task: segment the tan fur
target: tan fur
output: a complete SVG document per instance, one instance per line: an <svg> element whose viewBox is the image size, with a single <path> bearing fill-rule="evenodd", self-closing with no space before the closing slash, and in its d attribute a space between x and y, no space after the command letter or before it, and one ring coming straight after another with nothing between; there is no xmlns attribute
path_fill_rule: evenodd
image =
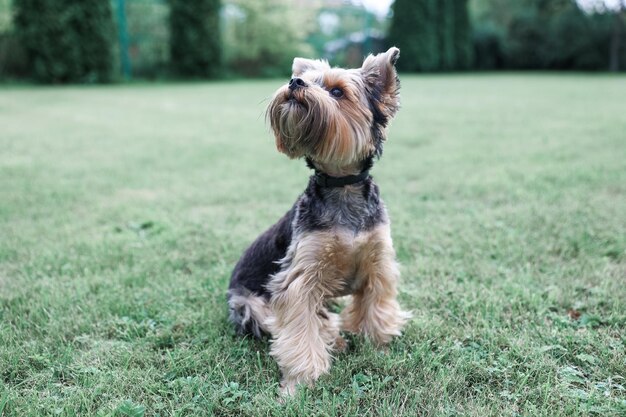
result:
<svg viewBox="0 0 626 417"><path fill-rule="evenodd" d="M340 292L342 285L341 277L345 275L350 265L343 259L338 259L339 238L329 233L312 233L295 240L287 255L291 259L289 267L277 274L269 283L268 288L272 294L271 307L274 314L268 321L267 325L273 337L270 354L275 358L283 374L283 391L291 395L297 383L311 383L330 368L332 347L339 335L340 324L338 316L330 314L324 306L324 299L331 294Z"/></svg>
<svg viewBox="0 0 626 417"><path fill-rule="evenodd" d="M245 315L242 319L241 324L245 326L249 320L254 319L260 326L264 332L269 333L269 330L264 323L268 320L271 315L271 309L263 297L249 293L244 295L231 292L229 302L230 307L236 311L240 310L243 307Z"/></svg>
<svg viewBox="0 0 626 417"><path fill-rule="evenodd" d="M400 336L402 328L411 315L407 312L402 311L396 299L397 295L397 284L399 277L399 271L389 231L389 225L385 224L375 229L372 233L367 246L360 252L359 267L356 274L359 286L354 293L351 302L342 312L343 329L355 333L363 333L379 346L390 342L393 336Z"/></svg>
<svg viewBox="0 0 626 417"><path fill-rule="evenodd" d="M298 75L310 86L304 89L291 92L286 84L276 92L267 110L267 117L274 130L277 148L281 152L293 158L301 157L306 153L312 153L313 160L323 163L335 163L350 164L361 160L371 153L373 148L369 121L372 115L363 93L365 88L362 76L357 71L336 68L322 72L313 66L303 67L304 71ZM328 91L334 87L341 87L346 96L338 100L329 95ZM316 80L321 78L324 82L325 88L316 84Z"/></svg>
<svg viewBox="0 0 626 417"><path fill-rule="evenodd" d="M377 107L383 113L388 116L392 116L397 112L399 105L397 93L399 87L394 66L399 56L399 49L395 48L391 48L385 53L374 55L369 55L363 63L362 68L368 83L381 83L381 99Z"/></svg>
<svg viewBox="0 0 626 417"><path fill-rule="evenodd" d="M272 296L268 304L261 298L249 295L235 301L240 304L247 302L250 314L262 322L262 329L272 335L271 355L276 359L283 376L282 387L284 394L292 394L299 383L310 384L329 370L333 353L345 349L346 343L339 333L341 329L366 335L376 345L383 345L399 334L410 315L401 310L396 298L399 272L385 214L379 225L358 233L359 228L342 229L339 225L330 230L307 232L295 231L279 272L270 278L267 289ZM328 175L341 176L363 172L365 161L380 155L388 121L394 116L399 107L398 82L394 66L399 54L398 48L392 47L387 52L367 57L360 69L331 68L326 61L295 58L293 64L293 79L277 91L268 106L266 116L274 132L277 149L291 158L307 157L316 169ZM326 306L328 299L353 295L341 315L329 312ZM342 95L332 89L341 88Z"/></svg>
<svg viewBox="0 0 626 417"><path fill-rule="evenodd" d="M266 325L273 337L270 354L276 359L283 375L283 391L288 394L292 393L298 383L311 383L329 370L331 362L331 351L345 349L345 342L339 335L340 326L354 332L362 332L379 345L389 342L392 336L398 335L409 315L401 311L395 299L398 271L390 238L388 225L382 225L370 231L356 235L340 229L322 232L312 232L295 240L287 255L291 260L289 267L274 276L268 286L273 295L270 303L273 314L269 316ZM328 311L325 306L325 299L347 295L354 294L353 301L347 308L343 327L339 316Z"/></svg>

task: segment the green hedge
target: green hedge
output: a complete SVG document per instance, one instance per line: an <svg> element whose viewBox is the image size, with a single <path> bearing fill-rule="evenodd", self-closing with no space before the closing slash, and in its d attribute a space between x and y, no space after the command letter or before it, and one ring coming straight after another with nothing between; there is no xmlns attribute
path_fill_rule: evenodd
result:
<svg viewBox="0 0 626 417"><path fill-rule="evenodd" d="M402 57L397 64L399 71L433 71L439 69L439 48L437 34L437 0L424 0L420 1L408 0L396 0L393 5L393 18L388 37L389 44L400 47Z"/></svg>
<svg viewBox="0 0 626 417"><path fill-rule="evenodd" d="M468 69L472 66L474 57L473 55L472 40L472 30L470 21L470 17L468 9L468 0L454 0L454 24L453 45L455 52L455 69L464 70Z"/></svg>
<svg viewBox="0 0 626 417"><path fill-rule="evenodd" d="M393 17L388 38L390 45L396 45L401 49L402 59L398 61L398 68L402 71L431 71L468 69L471 65L472 55L470 22L467 4L467 0L396 0L393 5Z"/></svg>
<svg viewBox="0 0 626 417"><path fill-rule="evenodd" d="M612 58L623 71L626 66L626 25L626 11L618 12L613 10L591 13L581 10L576 2L568 0L556 0L548 2L541 0L527 0L523 3L503 2L496 0L480 0L483 6L474 23L473 41L476 58L476 68L489 70L501 69L584 70L608 70ZM618 47L621 43L621 49L616 48L611 56L611 46ZM620 21L623 29L619 30Z"/></svg>
<svg viewBox="0 0 626 417"><path fill-rule="evenodd" d="M176 76L199 78L210 78L218 76L222 69L222 57L219 20L220 0L170 0L170 59L173 72Z"/></svg>
<svg viewBox="0 0 626 417"><path fill-rule="evenodd" d="M609 48L611 41L611 16L599 14L587 15L574 5L571 6L557 14L545 16L538 16L530 13L517 15L513 18L509 26L507 36L504 42L506 49L508 67L512 68L529 69L563 69L586 70L607 70L609 66Z"/></svg>
<svg viewBox="0 0 626 417"><path fill-rule="evenodd" d="M109 1L95 0L81 0L80 2L72 0L14 0L15 28L18 37L28 57L30 76L39 81L49 83L84 82L107 82L111 80L113 72L112 44L114 37L114 33L111 6Z"/></svg>

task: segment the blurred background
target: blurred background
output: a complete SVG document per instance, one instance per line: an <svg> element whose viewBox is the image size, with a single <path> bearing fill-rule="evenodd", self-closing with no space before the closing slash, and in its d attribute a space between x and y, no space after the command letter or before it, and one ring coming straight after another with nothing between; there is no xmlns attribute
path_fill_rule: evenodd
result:
<svg viewBox="0 0 626 417"><path fill-rule="evenodd" d="M408 72L531 70L626 71L626 0L192 0L0 0L0 81L33 80L44 83L95 83L133 80L270 77L288 74L293 56L319 57L339 66L359 66L364 55L395 45L401 47L400 71Z"/></svg>

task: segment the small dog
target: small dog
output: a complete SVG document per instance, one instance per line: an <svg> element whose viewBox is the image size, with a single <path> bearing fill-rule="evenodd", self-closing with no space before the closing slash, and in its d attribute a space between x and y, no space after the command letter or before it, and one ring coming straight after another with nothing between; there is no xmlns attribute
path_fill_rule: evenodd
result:
<svg viewBox="0 0 626 417"><path fill-rule="evenodd" d="M274 133L278 150L291 158L304 158L315 173L310 179L306 189L286 215L254 241L241 258L233 271L228 294L230 318L240 333L248 333L261 338L263 334L271 335L271 354L279 365L283 378L281 385L283 394L293 394L299 382L310 384L330 369L332 352L345 349L346 343L339 330L364 334L377 345L383 345L399 334L409 316L396 301L399 272L390 234L390 223L378 189L369 173L375 159L381 156L386 138L386 127L399 108L399 82L395 68L400 50L392 46L387 52L366 58L360 69L331 68L326 61L295 58L290 82L278 89L267 109L267 117ZM351 301L340 315L329 311L328 299L351 295Z"/></svg>

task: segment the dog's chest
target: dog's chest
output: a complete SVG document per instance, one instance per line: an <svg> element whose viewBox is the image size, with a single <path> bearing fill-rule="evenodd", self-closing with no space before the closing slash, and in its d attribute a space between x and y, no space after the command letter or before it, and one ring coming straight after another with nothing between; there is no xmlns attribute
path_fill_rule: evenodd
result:
<svg viewBox="0 0 626 417"><path fill-rule="evenodd" d="M318 192L311 191L300 200L298 206L298 215L297 228L303 231L330 230L339 228L349 230L356 235L369 230L386 220L385 208L378 196L377 187L372 183L365 191L363 187L347 187L331 189L324 189Z"/></svg>
<svg viewBox="0 0 626 417"><path fill-rule="evenodd" d="M370 230L354 233L350 230L338 227L329 231L319 233L319 238L323 243L319 257L321 269L324 273L324 281L327 283L326 287L328 296L335 297L352 294L360 288L367 277L371 265L380 255L381 226Z"/></svg>

